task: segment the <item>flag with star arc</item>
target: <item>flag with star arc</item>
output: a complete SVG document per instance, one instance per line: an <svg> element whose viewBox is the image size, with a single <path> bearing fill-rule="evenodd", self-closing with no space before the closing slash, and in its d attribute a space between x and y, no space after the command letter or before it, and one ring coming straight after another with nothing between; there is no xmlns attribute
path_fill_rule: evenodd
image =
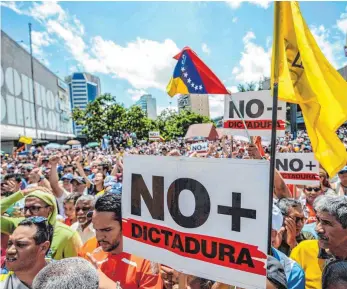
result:
<svg viewBox="0 0 347 289"><path fill-rule="evenodd" d="M178 61L174 70L173 75L167 87L168 94L172 97L178 94L230 94L222 83L217 77L204 63L191 48L185 47L179 54L174 57Z"/></svg>

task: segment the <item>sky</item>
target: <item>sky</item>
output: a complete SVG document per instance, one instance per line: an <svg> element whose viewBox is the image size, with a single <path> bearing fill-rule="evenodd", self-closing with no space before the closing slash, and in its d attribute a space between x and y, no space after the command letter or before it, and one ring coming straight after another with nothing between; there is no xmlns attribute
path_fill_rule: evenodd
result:
<svg viewBox="0 0 347 289"><path fill-rule="evenodd" d="M176 62L173 58L183 47L190 46L232 92L237 92L237 85L241 83L258 82L264 77L269 77L273 28L273 2L264 0L250 1L190 2L74 2L70 1L58 2L21 2L1 1L1 29L27 49L29 45L28 22L32 22L33 54L53 72L63 79L72 72L81 71L89 72L100 77L102 93L110 93L116 97L118 102L123 103L128 107L135 103L142 94L151 93L157 100L158 113L167 108L177 109L177 96L171 99L166 92L166 86L172 75ZM329 61L337 69L347 64L347 59L344 55L343 47L346 43L347 23L347 2L311 2L300 2L301 11L318 44ZM211 118L223 115L223 96L212 95L210 99L210 108Z"/></svg>

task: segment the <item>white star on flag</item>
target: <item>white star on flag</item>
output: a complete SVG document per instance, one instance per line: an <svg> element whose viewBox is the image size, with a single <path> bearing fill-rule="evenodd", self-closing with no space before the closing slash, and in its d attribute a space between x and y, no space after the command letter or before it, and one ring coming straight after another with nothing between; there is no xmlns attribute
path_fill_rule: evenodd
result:
<svg viewBox="0 0 347 289"><path fill-rule="evenodd" d="M195 88L193 87L195 86L194 82L192 82L191 87Z"/></svg>
<svg viewBox="0 0 347 289"><path fill-rule="evenodd" d="M187 78L188 77L188 73L186 72L182 74L185 76L183 77Z"/></svg>
<svg viewBox="0 0 347 289"><path fill-rule="evenodd" d="M181 71L184 72L185 70L185 68L183 67L181 67Z"/></svg>
<svg viewBox="0 0 347 289"><path fill-rule="evenodd" d="M198 90L198 85L196 85L195 88L195 90Z"/></svg>
<svg viewBox="0 0 347 289"><path fill-rule="evenodd" d="M191 81L191 79L189 77L187 81L189 84Z"/></svg>
<svg viewBox="0 0 347 289"><path fill-rule="evenodd" d="M203 88L201 84L199 87L199 90L202 90Z"/></svg>

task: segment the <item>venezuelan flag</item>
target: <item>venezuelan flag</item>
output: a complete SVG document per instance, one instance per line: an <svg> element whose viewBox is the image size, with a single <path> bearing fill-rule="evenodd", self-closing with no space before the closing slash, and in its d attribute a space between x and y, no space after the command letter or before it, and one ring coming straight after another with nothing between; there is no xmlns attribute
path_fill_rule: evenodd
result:
<svg viewBox="0 0 347 289"><path fill-rule="evenodd" d="M178 60L178 61L174 70L173 75L167 87L167 93L172 97L178 94L230 94L222 83L217 77L205 64L190 47L186 47L178 54L173 58Z"/></svg>

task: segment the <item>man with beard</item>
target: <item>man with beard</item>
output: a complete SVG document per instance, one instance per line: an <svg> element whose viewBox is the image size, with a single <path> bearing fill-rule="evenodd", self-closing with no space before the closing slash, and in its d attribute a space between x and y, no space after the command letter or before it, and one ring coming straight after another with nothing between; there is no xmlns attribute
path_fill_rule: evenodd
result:
<svg viewBox="0 0 347 289"><path fill-rule="evenodd" d="M294 248L290 256L291 258L299 263L305 272L306 282L306 289L322 289L322 273L326 265L333 260L347 260L347 196L341 196L337 197L326 195L317 198L314 204L317 219L316 228L319 240L314 240L304 241Z"/></svg>
<svg viewBox="0 0 347 289"><path fill-rule="evenodd" d="M121 197L114 194L106 194L96 199L95 208L93 212L92 222L95 230L97 243L101 246L103 251L108 253L106 261L101 264L97 262L91 254L87 252L87 255L94 265L102 271L100 280L109 279L106 288L115 288L118 281L121 288L134 289L162 289L163 285L162 280L159 274L159 265L136 256L123 252L122 220L121 207ZM96 243L92 238L90 241ZM99 282L105 284L103 280Z"/></svg>
<svg viewBox="0 0 347 289"><path fill-rule="evenodd" d="M50 248L53 236L53 228L46 218L40 217L30 217L20 222L17 227L9 238L6 254L6 269L9 270L8 273L0 275L0 289L27 289L31 288L33 280L40 270L44 268L47 264L45 257Z"/></svg>
<svg viewBox="0 0 347 289"><path fill-rule="evenodd" d="M80 236L83 244L84 244L90 239L95 236L95 231L92 224L91 223L91 217L88 216L88 213L92 211L94 207L94 196L89 195L86 195L79 197L75 205L75 212L77 220L77 222L71 225L71 228L79 233Z"/></svg>

